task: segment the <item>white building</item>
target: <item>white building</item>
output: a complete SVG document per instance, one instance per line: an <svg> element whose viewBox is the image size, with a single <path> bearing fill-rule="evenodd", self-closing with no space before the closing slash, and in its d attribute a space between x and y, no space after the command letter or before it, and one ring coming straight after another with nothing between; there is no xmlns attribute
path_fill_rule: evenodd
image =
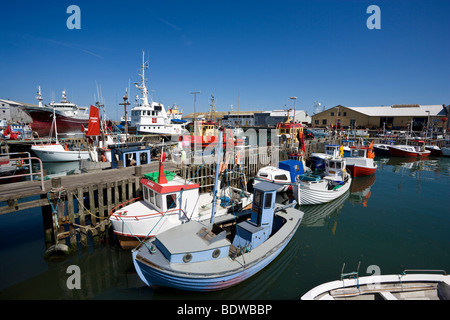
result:
<svg viewBox="0 0 450 320"><path fill-rule="evenodd" d="M222 119L222 125L227 126L225 125L236 126L236 125L243 126L254 126L255 124L255 116L254 112L245 113L243 112L238 113L240 114L228 113L230 114L225 114Z"/></svg>
<svg viewBox="0 0 450 320"><path fill-rule="evenodd" d="M5 120L8 122L31 123L32 121L31 117L19 108L20 106L29 105L29 104L14 101L2 99L0 99L0 120Z"/></svg>

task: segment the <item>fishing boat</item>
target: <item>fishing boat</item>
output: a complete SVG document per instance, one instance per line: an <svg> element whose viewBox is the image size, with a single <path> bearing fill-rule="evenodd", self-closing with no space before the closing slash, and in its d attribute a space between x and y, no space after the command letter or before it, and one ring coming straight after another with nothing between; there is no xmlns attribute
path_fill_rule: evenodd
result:
<svg viewBox="0 0 450 320"><path fill-rule="evenodd" d="M373 145L373 149L376 156L390 156L389 146L391 145L395 145L395 141L391 140L384 140L386 141L382 141L382 143L376 144Z"/></svg>
<svg viewBox="0 0 450 320"><path fill-rule="evenodd" d="M352 156L351 155L351 149L352 149L356 147L356 143L355 140L343 140L342 143L343 148L344 152L343 156L346 157Z"/></svg>
<svg viewBox="0 0 450 320"><path fill-rule="evenodd" d="M273 183L263 182L254 187L254 202L251 210L245 210L239 214L239 221L235 216L229 215L215 221L211 219L210 223L202 223L194 220L159 234L136 249L132 251L133 262L139 276L148 285L157 285L192 291L211 291L224 289L237 284L249 278L264 268L279 255L289 242L300 224L303 215L301 211L292 208L293 203L287 206L280 206L275 203L276 193L276 187Z"/></svg>
<svg viewBox="0 0 450 320"><path fill-rule="evenodd" d="M302 124L294 122L289 119L287 121L278 123L276 125L276 133L277 137L281 138L281 140L287 144L292 146L296 143L304 143L303 127Z"/></svg>
<svg viewBox="0 0 450 320"><path fill-rule="evenodd" d="M280 161L278 167L272 166L267 166L260 169L258 171L254 178L254 186L261 182L265 181L274 183L277 187L277 192L284 192L288 191L296 180L296 176L305 174L305 164L300 160L288 159L290 160Z"/></svg>
<svg viewBox="0 0 450 320"><path fill-rule="evenodd" d="M320 174L315 174L309 173L297 176L296 181L292 186L293 194L297 202L301 205L310 205L326 203L338 198L345 194L349 189L353 178L346 171L346 158L334 157L333 158L325 160L325 171Z"/></svg>
<svg viewBox="0 0 450 320"><path fill-rule="evenodd" d="M333 157L337 157L339 154L339 150L340 146L336 144L325 144L325 152L323 153L315 152L311 153L308 159L311 164L311 169L324 169L325 167L325 160L328 159L332 159Z"/></svg>
<svg viewBox="0 0 450 320"><path fill-rule="evenodd" d="M444 142L444 146L441 148L442 154L445 157L450 157L450 139L446 139Z"/></svg>
<svg viewBox="0 0 450 320"><path fill-rule="evenodd" d="M145 81L145 71L148 67L148 63L144 60L144 50L142 54L141 77L141 82L135 84L136 88L140 90L141 96L142 97L136 96L136 105L131 110L131 115L130 130L139 134L150 134L173 135L186 134L185 124L180 118L175 117L175 113L170 112L170 117L168 114L163 104L158 102L153 101L149 102L148 91Z"/></svg>
<svg viewBox="0 0 450 320"><path fill-rule="evenodd" d="M416 142L420 145L390 145L389 148L390 156L407 157L426 157L430 155L432 151L424 149L424 141L418 141Z"/></svg>
<svg viewBox="0 0 450 320"><path fill-rule="evenodd" d="M377 165L374 160L375 155L373 152L373 143L372 141L369 147L356 147L350 149L350 153L348 157L346 157L346 167L352 176L353 178L363 176L371 175L375 173L377 169Z"/></svg>
<svg viewBox="0 0 450 320"><path fill-rule="evenodd" d="M442 151L440 147L436 145L425 145L425 149L430 151L430 155L433 156L439 157L443 156L443 155Z"/></svg>
<svg viewBox="0 0 450 320"><path fill-rule="evenodd" d="M53 114L57 114L57 125L60 134L68 134L79 133L82 126L87 126L89 119L88 108L84 107L80 107L74 103L72 103L67 100L66 91L63 89L62 96L62 100L59 102L52 102L47 105L43 105L42 100L41 89L38 85L38 92L36 98L39 101L38 106L21 106L20 108L24 110L32 119L32 123L30 125L31 129L41 137L49 135L49 128L53 121Z"/></svg>
<svg viewBox="0 0 450 320"><path fill-rule="evenodd" d="M53 109L53 120L52 124L50 128L50 133L54 127L55 137L56 142L43 144L36 144L31 146L31 150L44 162L64 162L86 160L90 159L91 155L89 151L79 150L69 150L67 146L63 146L58 140L57 118L55 109Z"/></svg>
<svg viewBox="0 0 450 320"><path fill-rule="evenodd" d="M214 199L212 193L200 193L200 184L193 183L169 171L164 171L161 162L159 172L146 173L140 181L142 188L143 198L138 201L128 205L122 204L113 209L110 218L114 232L118 237L122 248L134 248L139 243L135 240L153 237L162 232L191 220L208 220L211 216L211 210ZM238 211L252 203L252 194L244 190L218 183L220 192L219 204L216 215L221 216L231 212Z"/></svg>
<svg viewBox="0 0 450 320"><path fill-rule="evenodd" d="M213 204L209 223L192 220L182 225L177 226L159 234L132 250L132 257L135 268L142 281L148 285L157 285L192 291L212 291L224 289L237 284L249 278L264 268L280 254L295 233L301 222L303 212L292 208L295 202L285 206L275 204L277 186L271 183L261 183L254 187L252 209L242 211L238 214L226 215L216 220L215 213L221 149L222 137L219 135Z"/></svg>
<svg viewBox="0 0 450 320"><path fill-rule="evenodd" d="M387 275L375 275L363 277L359 277L357 272L353 272L346 274L341 274L340 280L333 281L322 284L310 290L301 297L302 300L403 300L450 300L450 279L446 272L442 270L404 270L401 274Z"/></svg>

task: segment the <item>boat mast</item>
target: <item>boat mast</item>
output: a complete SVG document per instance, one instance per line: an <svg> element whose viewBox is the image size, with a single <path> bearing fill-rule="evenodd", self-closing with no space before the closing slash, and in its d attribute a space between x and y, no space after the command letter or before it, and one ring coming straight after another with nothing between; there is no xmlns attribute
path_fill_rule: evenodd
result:
<svg viewBox="0 0 450 320"><path fill-rule="evenodd" d="M145 53L146 52L142 51L142 57L141 74L138 75L141 76L141 83L134 83L137 89L141 90L142 98L139 99L142 100L142 104L143 106L147 106L149 105L148 98L148 90L145 84L145 69L149 67L148 66L145 61Z"/></svg>
<svg viewBox="0 0 450 320"><path fill-rule="evenodd" d="M41 89L40 86L38 86L38 90L36 98L39 102L38 101L38 106L40 107L44 107L43 106L42 102L43 100L41 93Z"/></svg>
<svg viewBox="0 0 450 320"><path fill-rule="evenodd" d="M211 224L214 223L214 218L215 214L216 204L218 185L218 180L221 156L222 142L223 136L222 129L219 129L219 141L217 147L217 161L216 165L215 178L213 196L212 210L210 222Z"/></svg>
<svg viewBox="0 0 450 320"><path fill-rule="evenodd" d="M55 136L56 142L57 144L58 142L57 128L56 119L55 108L53 108L53 120L52 125L54 125L55 132Z"/></svg>

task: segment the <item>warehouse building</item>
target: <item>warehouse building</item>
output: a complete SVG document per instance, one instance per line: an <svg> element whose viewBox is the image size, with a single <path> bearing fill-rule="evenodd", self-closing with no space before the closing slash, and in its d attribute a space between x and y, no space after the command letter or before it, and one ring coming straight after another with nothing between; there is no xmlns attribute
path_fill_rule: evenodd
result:
<svg viewBox="0 0 450 320"><path fill-rule="evenodd" d="M319 128L331 127L344 128L360 128L377 129L382 128L398 130L403 130L409 127L412 122L414 130L422 130L429 122L431 126L438 128L448 128L448 108L444 105L429 105L407 104L404 105L381 106L371 107L347 107L339 105L316 114L312 116L312 126Z"/></svg>

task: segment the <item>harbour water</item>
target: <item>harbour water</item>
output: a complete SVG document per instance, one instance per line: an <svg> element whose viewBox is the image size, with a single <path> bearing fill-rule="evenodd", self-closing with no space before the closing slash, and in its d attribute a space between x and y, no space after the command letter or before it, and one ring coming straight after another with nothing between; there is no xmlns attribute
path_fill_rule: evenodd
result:
<svg viewBox="0 0 450 320"><path fill-rule="evenodd" d="M282 254L265 269L255 276L239 285L219 292L203 293L185 292L171 289L147 287L141 282L134 269L131 259L131 252L118 247L111 237L97 237L89 240L88 244L65 259L44 260L45 247L40 208L24 212L0 215L0 300L39 299L89 299L206 300L210 299L233 300L255 299L274 300L296 300L313 287L321 283L338 279L344 262L346 272L355 271L360 260L359 276L372 274L373 265L383 274L395 274L407 269L443 269L450 272L450 158L431 158L424 160L413 160L402 158L376 158L378 170L374 176L354 179L350 192L334 202L318 206L302 207L305 215L301 225L291 242ZM80 271L81 289L69 289L67 284L71 274L67 267L77 265Z"/></svg>

